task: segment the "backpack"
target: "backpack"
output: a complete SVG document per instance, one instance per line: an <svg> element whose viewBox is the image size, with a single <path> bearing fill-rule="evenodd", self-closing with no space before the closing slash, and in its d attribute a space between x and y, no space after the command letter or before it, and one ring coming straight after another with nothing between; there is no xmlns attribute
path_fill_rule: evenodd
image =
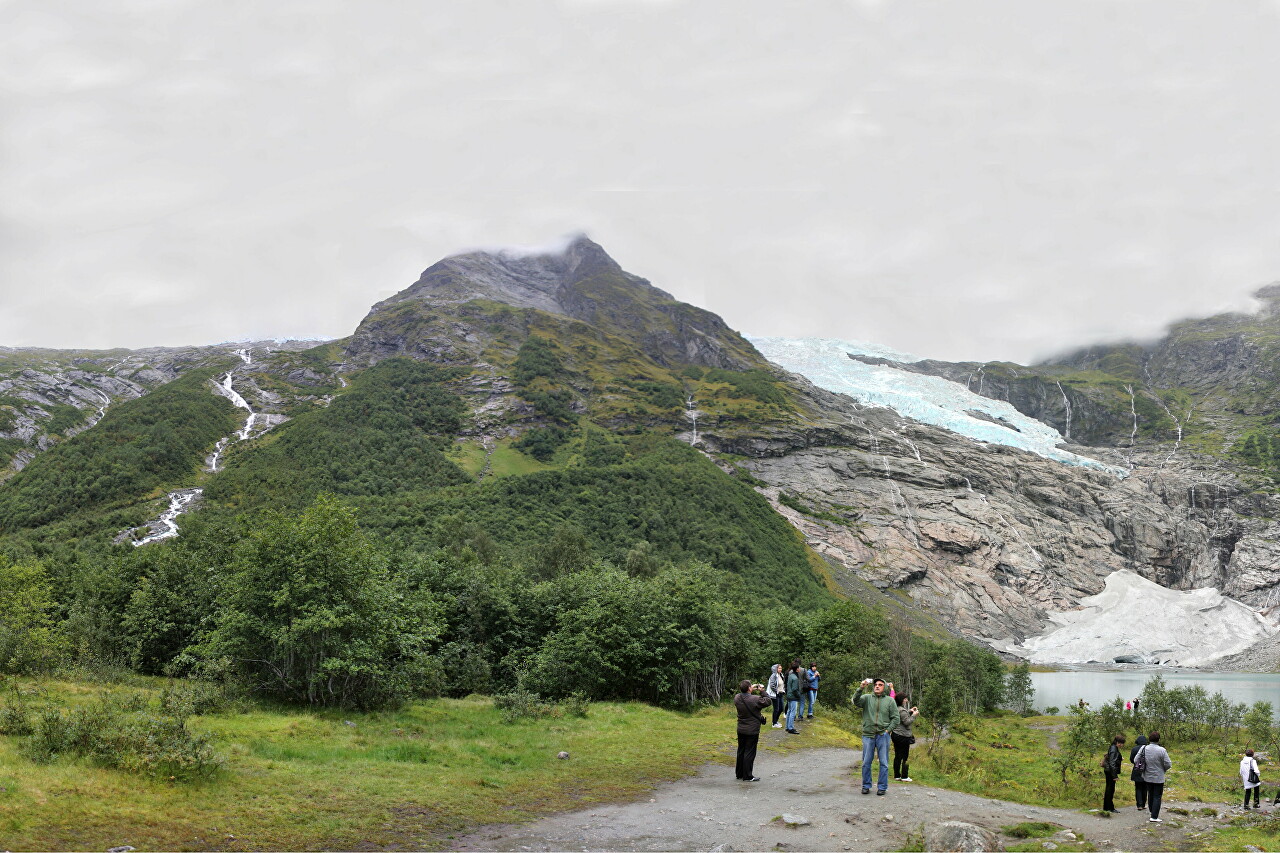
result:
<svg viewBox="0 0 1280 853"><path fill-rule="evenodd" d="M1133 769L1139 773L1143 773L1146 769L1145 754L1146 745L1144 745L1135 757L1133 763Z"/></svg>

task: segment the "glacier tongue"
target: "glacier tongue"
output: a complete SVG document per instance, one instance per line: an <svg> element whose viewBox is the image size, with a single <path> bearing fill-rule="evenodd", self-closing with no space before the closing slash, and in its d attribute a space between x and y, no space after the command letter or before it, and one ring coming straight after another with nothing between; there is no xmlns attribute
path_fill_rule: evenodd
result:
<svg viewBox="0 0 1280 853"><path fill-rule="evenodd" d="M993 643L1037 663L1080 663L1092 661L1111 663L1120 658L1135 663L1204 666L1229 655L1239 653L1276 634L1280 626L1249 607L1210 588L1180 591L1164 588L1126 569L1110 574L1101 593L1081 600L1079 610L1050 614L1051 625L1042 635L1028 639L1020 645Z"/></svg>
<svg viewBox="0 0 1280 853"><path fill-rule="evenodd" d="M821 388L850 396L864 404L890 408L906 417L985 442L1019 448L1059 462L1102 470L1123 477L1127 471L1062 449L1063 438L1057 430L1018 411L1011 404L974 394L963 386L946 379L909 372L886 366L867 364L848 357L852 354L876 356L904 362L917 361L917 357L868 344L831 339L748 337L749 341L769 360L790 371L801 374Z"/></svg>

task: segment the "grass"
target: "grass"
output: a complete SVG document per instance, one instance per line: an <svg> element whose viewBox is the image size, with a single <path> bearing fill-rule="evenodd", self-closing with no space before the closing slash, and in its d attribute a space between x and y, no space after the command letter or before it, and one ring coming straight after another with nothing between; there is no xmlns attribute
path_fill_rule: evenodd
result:
<svg viewBox="0 0 1280 853"><path fill-rule="evenodd" d="M1070 774L1065 785L1053 761L1057 750L1050 748L1050 737L1062 737L1065 717L964 717L952 727L951 734L929 750L926 725L917 725L919 741L911 752L911 774L917 783L1030 805L1083 810L1099 809L1104 785L1100 769L1086 777ZM1241 798L1238 765L1243 747L1216 742L1182 743L1166 740L1174 765L1165 788L1164 801L1237 803ZM1202 850L1241 850L1246 843L1266 849L1280 849L1280 819L1247 815L1193 841ZM1127 761L1115 795L1117 808L1133 808L1135 802ZM1014 837L1038 838L1035 834L1020 836L1009 829L1034 832L1032 823L1003 828ZM1084 850L1094 849L1086 840L1076 844L1059 846L1063 849ZM1039 841L1006 849L1011 850L1040 850ZM831 715L844 726L853 724L837 715ZM1208 815L1215 810L1199 808L1193 812ZM1137 732L1128 732L1131 743ZM1177 814L1177 806L1165 810Z"/></svg>
<svg viewBox="0 0 1280 853"><path fill-rule="evenodd" d="M191 730L210 733L226 767L211 779L182 783L134 776L81 761L60 760L48 765L36 765L19 755L20 738L0 736L0 836L8 849L101 849L126 844L142 849L345 849L395 845L424 848L445 846L447 837L495 821L519 821L595 803L639 797L658 782L689 774L706 760L730 761L734 734L723 707L686 715L637 704L594 704L586 717L504 723L488 698L416 702L398 713L350 714L257 707L247 712L190 718ZM76 706L106 693L157 693L163 681L156 679L127 690L83 683L47 682L37 687L50 702ZM568 762L556 758L561 750L571 753Z"/></svg>

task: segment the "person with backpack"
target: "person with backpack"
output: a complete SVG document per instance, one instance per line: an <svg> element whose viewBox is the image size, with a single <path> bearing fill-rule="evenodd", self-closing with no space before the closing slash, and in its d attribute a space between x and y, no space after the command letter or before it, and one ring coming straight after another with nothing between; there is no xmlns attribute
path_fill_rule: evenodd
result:
<svg viewBox="0 0 1280 853"><path fill-rule="evenodd" d="M772 728L781 728L783 724L778 721L785 711L785 682L781 664L773 664L765 692L772 701Z"/></svg>
<svg viewBox="0 0 1280 853"><path fill-rule="evenodd" d="M1130 761L1133 766L1130 779L1134 782L1136 806L1138 810L1145 810L1147 806L1147 793L1146 784L1138 764L1137 757L1143 747L1148 744L1148 738L1141 734L1135 739L1135 744L1130 753Z"/></svg>
<svg viewBox="0 0 1280 853"><path fill-rule="evenodd" d="M1169 754L1160 744L1160 732L1153 731L1148 734L1148 743L1139 753L1138 760L1143 766L1142 774L1147 787L1147 801L1150 814L1150 822L1163 822L1159 816L1167 774L1172 765Z"/></svg>
<svg viewBox="0 0 1280 853"><path fill-rule="evenodd" d="M1116 782L1121 770L1122 758L1121 749L1127 740L1123 734L1116 734L1102 762L1105 779L1104 797L1102 809L1105 813L1114 813L1116 809L1114 801L1114 795Z"/></svg>
<svg viewBox="0 0 1280 853"><path fill-rule="evenodd" d="M1245 755L1240 765L1240 772L1245 792L1243 808L1248 810L1251 796L1253 800L1255 810L1260 808L1261 782L1258 765L1254 756L1254 750L1250 748L1245 750Z"/></svg>

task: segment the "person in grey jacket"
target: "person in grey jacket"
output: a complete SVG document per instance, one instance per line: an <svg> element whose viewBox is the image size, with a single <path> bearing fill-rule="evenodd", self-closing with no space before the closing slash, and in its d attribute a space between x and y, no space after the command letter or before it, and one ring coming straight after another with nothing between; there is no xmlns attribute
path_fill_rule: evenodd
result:
<svg viewBox="0 0 1280 853"><path fill-rule="evenodd" d="M1173 765L1166 749L1160 745L1160 732L1153 731L1148 736L1149 743L1141 749L1145 764L1143 775L1147 790L1147 798L1151 822L1162 822L1159 816L1167 773Z"/></svg>
<svg viewBox="0 0 1280 853"><path fill-rule="evenodd" d="M898 722L890 732L894 755L894 781L913 781L909 776L909 754L911 745L915 740L912 730L915 718L918 714L918 708L910 706L908 697L904 695L896 697L898 706Z"/></svg>

